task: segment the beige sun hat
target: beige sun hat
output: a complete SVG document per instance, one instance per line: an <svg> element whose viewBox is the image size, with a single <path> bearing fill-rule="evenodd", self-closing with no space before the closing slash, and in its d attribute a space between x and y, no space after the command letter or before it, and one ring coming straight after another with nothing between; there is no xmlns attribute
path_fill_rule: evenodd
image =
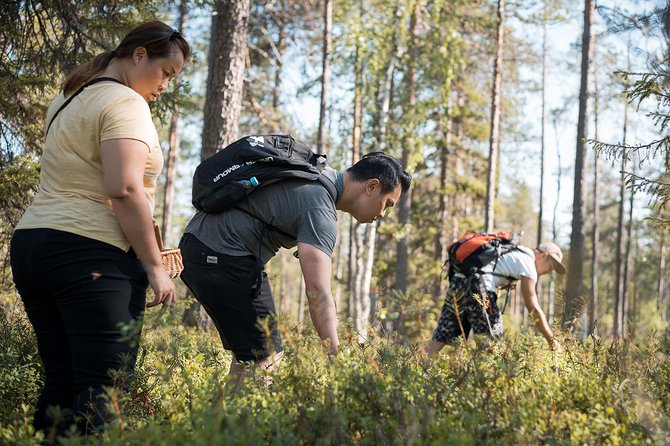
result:
<svg viewBox="0 0 670 446"><path fill-rule="evenodd" d="M555 244L551 242L545 242L538 246L537 250L541 252L545 252L551 257L553 261L554 269L558 274L564 274L566 271L566 267L562 264L563 255L561 249Z"/></svg>

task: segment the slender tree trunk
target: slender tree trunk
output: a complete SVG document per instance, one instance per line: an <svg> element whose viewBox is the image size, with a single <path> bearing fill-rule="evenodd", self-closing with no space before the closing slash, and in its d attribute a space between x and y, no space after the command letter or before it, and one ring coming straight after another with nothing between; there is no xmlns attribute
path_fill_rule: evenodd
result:
<svg viewBox="0 0 670 446"><path fill-rule="evenodd" d="M543 22L543 40L542 63L542 90L541 123L540 166L540 180L539 203L537 235L537 243L538 247L542 243L543 235L543 221L544 215L543 211L544 187L545 157L545 132L547 123L546 108L546 79L547 69L546 64L547 42L547 29L546 18ZM540 289L540 279L537 283L538 292ZM537 295L542 295L539 291ZM545 10L546 8L546 0L545 2Z"/></svg>
<svg viewBox="0 0 670 446"><path fill-rule="evenodd" d="M338 311L342 306L342 286L344 274L344 267L345 261L344 246L348 246L348 230L344 231L344 225L340 222L338 222L338 240L336 248L335 265L335 287L334 300Z"/></svg>
<svg viewBox="0 0 670 446"><path fill-rule="evenodd" d="M628 289L629 291L629 268L631 261L631 251L632 235L633 217L634 195L634 190L631 190L629 196L629 202L628 217L626 227L626 246L624 256L623 287L622 323L623 328L622 333L625 339L628 337L629 320L629 301L630 299ZM635 171L635 164L632 162L633 172Z"/></svg>
<svg viewBox="0 0 670 446"><path fill-rule="evenodd" d="M300 282L299 298L298 319L299 324L301 325L303 324L306 310L306 299L305 282L303 277Z"/></svg>
<svg viewBox="0 0 670 446"><path fill-rule="evenodd" d="M163 241L165 246L173 246L171 239L172 217L174 198L174 185L176 174L176 166L179 156L178 120L179 108L176 104L170 117L169 132L169 143L166 164L166 175L163 198L163 212L161 226L161 230ZM187 19L188 1L182 0L179 5L179 12L177 24L177 30L183 34ZM180 72L174 82L174 89L177 90L181 82L184 72Z"/></svg>
<svg viewBox="0 0 670 446"><path fill-rule="evenodd" d="M282 20L278 20L278 31L275 71L274 83L272 91L272 104L274 116L273 121L276 122L278 117L281 98L281 84L283 64L284 60L283 59L287 46L286 39L286 28L284 23Z"/></svg>
<svg viewBox="0 0 670 446"><path fill-rule="evenodd" d="M547 69L546 65L547 45L546 5L546 0L544 4L545 12L545 16L543 19L543 31L542 70L542 96L541 117L540 172L539 210L538 213L537 239L537 246L541 245L543 238L543 228L544 208L543 204L544 198L544 185L545 163L545 136L547 123L546 108L546 79ZM540 306L542 306L543 300L543 293L542 280L538 277L536 284L536 294L538 297Z"/></svg>
<svg viewBox="0 0 670 446"><path fill-rule="evenodd" d="M464 128L462 115L462 111L465 105L465 98L463 92L457 88L455 101L459 116L458 120L453 121L455 142L454 146L453 171L458 180L463 176L463 156L462 152L464 136ZM456 240L460 235L460 221L459 217L463 211L465 206L463 194L455 193L451 200L451 213L452 217L451 232L451 240ZM446 251L447 247L443 247L444 251L444 261L448 255ZM447 246L450 241L448 240Z"/></svg>
<svg viewBox="0 0 670 446"><path fill-rule="evenodd" d="M421 0L414 0L410 21L410 28L409 63L407 79L408 105L405 112L410 118L408 125L404 130L401 161L403 166L407 167L414 144L414 116L416 105L416 63L418 48L418 28L420 20ZM402 195L399 201L398 220L400 231L396 246L396 280L395 286L397 290L405 294L408 288L409 264L408 258L410 226L410 213L412 197L412 188L406 193Z"/></svg>
<svg viewBox="0 0 670 446"><path fill-rule="evenodd" d="M584 25L582 39L582 54L581 77L579 101L579 108L575 162L573 210L568 272L564 314L562 320L564 327L571 328L578 319L581 310L584 255L584 179L585 175L584 167L587 131L587 116L589 89L590 66L592 58L594 45L594 36L591 31L594 8L594 0L585 0L584 17Z"/></svg>
<svg viewBox="0 0 670 446"><path fill-rule="evenodd" d="M249 11L249 0L226 1L216 0L212 16L210 44L208 59L208 72L202 136L201 159L207 158L238 138L239 122L243 89L243 77L247 47L247 30ZM197 302L186 310L183 319L185 325L198 325L198 319L202 320L204 311Z"/></svg>
<svg viewBox="0 0 670 446"><path fill-rule="evenodd" d="M208 65L207 90L204 111L204 121L202 137L202 159L207 158L238 138L243 86L244 63L247 46L247 35L250 0L223 1L216 0L212 20Z"/></svg>
<svg viewBox="0 0 670 446"><path fill-rule="evenodd" d="M625 151L622 154L619 188L619 201L617 225L617 241L616 264L616 284L614 324L614 334L617 338L621 338L625 337L625 322L624 315L626 287L625 280L626 271L625 240L624 234L625 194L625 179L626 159L627 155ZM623 137L622 145L625 146L627 138L628 105L628 101L625 99L624 108Z"/></svg>
<svg viewBox="0 0 670 446"><path fill-rule="evenodd" d="M489 153L487 179L487 187L485 209L485 231L490 232L494 229L494 210L496 186L496 172L498 164L498 160L500 136L500 101L502 77L504 22L505 0L498 0L497 13L497 37L496 50L494 62L494 71L491 104L491 124L489 146Z"/></svg>
<svg viewBox="0 0 670 446"><path fill-rule="evenodd" d="M562 163L560 145L560 141L558 129L558 115L555 115L552 120L556 144L557 166L556 189L556 198L553 209L552 216L552 240L556 240L558 236L557 219L557 214L561 189L562 169ZM552 270L549 277L549 288L548 292L546 313L548 322L550 323L554 320L555 306L555 289L556 285L555 274Z"/></svg>
<svg viewBox="0 0 670 446"><path fill-rule="evenodd" d="M353 116L352 146L351 165L355 164L359 159L361 150L360 146L362 103L362 96L363 82L362 78L361 43L361 38L356 39L356 45L354 57L354 93ZM353 217L349 217L350 222L349 237L349 248L348 285L347 289L348 293L346 315L351 318L355 316L355 301L356 287L355 287L357 272L358 243L356 235L356 229L358 225ZM363 7L361 1L360 5L361 19L363 15Z"/></svg>
<svg viewBox="0 0 670 446"><path fill-rule="evenodd" d="M665 280L666 266L667 247L665 233L661 233L660 250L659 271L658 290L658 299L657 308L663 322L667 322L667 318L668 304L666 294Z"/></svg>
<svg viewBox="0 0 670 446"><path fill-rule="evenodd" d="M364 269L365 273L362 278L362 282L360 292L361 298L359 299L360 305L360 311L358 314L356 327L359 335L359 342L362 343L368 340L368 326L370 322L371 306L371 298L370 294L371 284L371 273L373 266L375 254L375 250L376 232L378 223L374 222L367 225L365 237L366 239L366 252Z"/></svg>
<svg viewBox="0 0 670 446"><path fill-rule="evenodd" d="M599 174L599 156L596 151L594 154L593 177L594 186L592 206L593 208L593 222L591 238L592 244L591 263L592 267L591 282L591 298L589 301L587 335L595 334L596 329L598 305L598 285L599 265L599 242L600 199ZM594 103L594 139L598 141L598 119L599 105L598 101L599 97L598 90L597 75L594 78L594 88L595 92Z"/></svg>
<svg viewBox="0 0 670 446"><path fill-rule="evenodd" d="M292 295L288 292L287 275L284 273L286 269L287 259L285 255L278 255L279 259L278 277L279 281L280 299L281 304L280 305L281 311L286 314L290 314L291 310Z"/></svg>
<svg viewBox="0 0 670 446"><path fill-rule="evenodd" d="M630 338L633 338L637 327L637 323L640 306L639 279L641 272L641 262L638 260L640 256L639 235L639 228L636 226L634 237L635 239L634 254L630 259L632 265L633 275L633 284L631 292L633 301L629 324Z"/></svg>
<svg viewBox="0 0 670 446"><path fill-rule="evenodd" d="M441 267L446 262L448 253L447 249L449 242L448 230L449 208L449 197L446 191L449 179L448 176L449 149L452 143L452 114L451 93L447 99L446 120L446 131L444 136L438 143L438 148L440 155L440 179L438 221L438 231L436 237L436 244L435 257ZM438 296L444 296L446 291L446 281L444 278L444 271L440 268L440 275L438 278L436 290ZM452 216L454 211L452 208Z"/></svg>
<svg viewBox="0 0 670 446"><path fill-rule="evenodd" d="M394 12L394 31L391 43L391 51L388 58L385 74L380 86L380 91L381 95L379 107L380 115L377 141L379 150L385 151L387 146L387 134L388 124L390 120L390 105L392 101L393 85L393 76L398 58L398 30L400 22L400 7L397 5ZM374 246L368 246L367 255L372 256L366 259L366 268L363 274L364 280L369 283L372 272L373 259L375 254L374 250ZM366 243L374 243L376 234L377 224L373 224L371 230L371 236L366 239ZM369 299L369 290L362 290L361 294L356 299ZM369 318L369 314L361 315L367 319Z"/></svg>
<svg viewBox="0 0 670 446"><path fill-rule="evenodd" d="M327 96L329 85L329 60L332 44L331 30L332 26L332 18L333 0L324 0L324 26L323 41L321 94L320 111L317 138L317 147L319 153L327 153L327 133L325 130L326 124Z"/></svg>

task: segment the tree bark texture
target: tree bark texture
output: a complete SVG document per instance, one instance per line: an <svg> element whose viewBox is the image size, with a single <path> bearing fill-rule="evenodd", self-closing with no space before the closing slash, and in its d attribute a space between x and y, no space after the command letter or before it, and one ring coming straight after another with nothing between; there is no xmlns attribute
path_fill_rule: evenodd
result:
<svg viewBox="0 0 670 446"><path fill-rule="evenodd" d="M619 188L619 200L617 224L617 233L616 272L616 288L614 312L614 336L618 338L625 338L625 327L624 310L626 303L626 265L627 259L625 253L626 239L624 235L625 207L625 180L626 158L627 154L623 151L622 155ZM622 145L625 146L627 138L627 119L628 101L626 100L624 104L623 138Z"/></svg>
<svg viewBox="0 0 670 446"><path fill-rule="evenodd" d="M317 148L319 153L327 154L327 140L326 123L327 97L329 86L329 61L332 45L332 37L331 32L332 26L333 0L324 0L324 25L323 40L321 92L319 122L317 136Z"/></svg>
<svg viewBox="0 0 670 446"><path fill-rule="evenodd" d="M494 210L496 183L496 173L498 162L500 131L500 100L502 77L504 22L505 4L504 0L498 0L497 13L497 31L492 91L491 102L491 123L489 145L489 153L487 177L487 187L485 209L485 232L491 232L494 227Z"/></svg>
<svg viewBox="0 0 670 446"><path fill-rule="evenodd" d="M594 9L594 0L585 0L584 15L584 23L582 39L582 49L581 72L575 163L573 203L570 248L564 311L562 321L564 327L571 328L578 319L582 306L584 251L584 180L585 176L584 167L587 131L587 114L590 78L590 66L592 58L594 45L594 37L591 31Z"/></svg>
<svg viewBox="0 0 670 446"><path fill-rule="evenodd" d="M546 109L546 82L547 68L546 64L547 46L547 33L546 16L543 21L543 30L542 71L541 126L540 159L540 179L539 202L537 234L537 246L541 245L543 238L543 228L544 208L543 204L544 198L544 185L545 163L545 138L547 122ZM540 306L542 305L543 292L542 285L542 281L539 277L536 283L536 294L538 298Z"/></svg>
<svg viewBox="0 0 670 446"><path fill-rule="evenodd" d="M600 236L599 232L600 212L599 160L599 154L594 152L593 177L594 186L593 193L592 209L593 215L593 223L591 237L592 246L591 259L591 264L592 268L591 275L591 299L589 299L587 333L589 335L596 334L596 326L598 319L597 315L598 307L598 288L599 262L599 250ZM598 140L598 113L599 111L597 77L595 77L594 88L595 86L594 105L594 139Z"/></svg>
<svg viewBox="0 0 670 446"><path fill-rule="evenodd" d="M666 293L665 277L666 269L666 265L667 247L665 234L661 234L660 249L659 271L658 290L658 310L663 322L667 322L668 303Z"/></svg>
<svg viewBox="0 0 670 446"><path fill-rule="evenodd" d="M360 146L362 103L362 88L363 90L361 51L361 39L356 39L356 46L354 54L354 92L352 142L351 165L355 164L360 158ZM349 238L349 256L347 290L348 294L346 313L349 318L353 317L355 313L355 284L357 272L357 265L358 247L356 233L356 228L358 224L353 217L350 217Z"/></svg>
<svg viewBox="0 0 670 446"><path fill-rule="evenodd" d="M161 230L163 241L165 246L175 246L171 239L172 216L174 197L174 185L176 173L176 165L179 159L179 146L178 123L179 107L176 105L170 117L169 132L169 143L165 169L166 173L163 198L163 209L161 226ZM182 35L187 19L187 9L188 5L186 0L181 0L179 7L179 12L177 25L177 29ZM174 81L174 89L178 90L180 84L183 76L183 70Z"/></svg>
<svg viewBox="0 0 670 446"><path fill-rule="evenodd" d="M634 195L634 189L629 192L628 215L626 226L626 245L624 253L623 289L622 322L623 331L622 331L624 338L628 338L629 314L629 305L630 301L629 284L629 271L632 269L630 264L634 262L634 260L631 256L631 248L633 236L633 219ZM633 173L635 170L635 165L633 161L632 166Z"/></svg>
<svg viewBox="0 0 670 446"><path fill-rule="evenodd" d="M405 121L407 126L404 131L401 160L402 164L406 169L414 148L414 120L413 116L416 105L416 84L417 74L416 61L418 49L418 29L422 4L421 0L415 0L410 18L410 35L407 83L408 102L404 113L411 118ZM406 293L408 288L409 266L409 251L410 215L412 196L412 188L407 193L403 194L399 201L398 222L400 230L396 245L396 275L395 286L397 290Z"/></svg>
<svg viewBox="0 0 670 446"><path fill-rule="evenodd" d="M208 60L208 71L201 153L203 159L212 155L238 138L243 86L244 63L247 49L247 33L250 1L246 0L225 1L216 0L212 17L210 46Z"/></svg>
<svg viewBox="0 0 670 446"><path fill-rule="evenodd" d="M238 138L245 62L247 47L247 31L250 0L240 0L230 1L216 0L212 16L210 44L208 59L208 72L202 135L201 159L206 159ZM185 325L197 321L193 313L205 313L197 301L187 309L184 315Z"/></svg>

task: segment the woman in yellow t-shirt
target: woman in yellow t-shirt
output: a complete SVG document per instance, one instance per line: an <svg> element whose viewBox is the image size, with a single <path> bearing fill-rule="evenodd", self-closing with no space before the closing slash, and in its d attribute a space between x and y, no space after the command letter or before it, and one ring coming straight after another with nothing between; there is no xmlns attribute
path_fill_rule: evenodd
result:
<svg viewBox="0 0 670 446"><path fill-rule="evenodd" d="M54 428L63 433L73 422L83 434L103 427L112 417L103 398L103 386L127 386L129 380L112 380L109 370L122 371L131 378L137 352L137 342L124 335L124 326L133 325L138 335L145 306L170 305L175 301L175 286L163 268L153 229L153 221L156 181L163 164L162 152L147 102L156 100L183 67L192 52L181 34L162 22L152 21L141 24L128 33L115 50L103 53L67 76L62 93L52 103L47 113L47 126L38 193L17 226L12 240L10 256L14 280L36 334L39 352L45 368L45 384L38 401L34 421L35 428L43 430ZM49 419L48 406L58 406L68 414L64 421ZM151 286L157 298L146 305L146 286Z"/></svg>

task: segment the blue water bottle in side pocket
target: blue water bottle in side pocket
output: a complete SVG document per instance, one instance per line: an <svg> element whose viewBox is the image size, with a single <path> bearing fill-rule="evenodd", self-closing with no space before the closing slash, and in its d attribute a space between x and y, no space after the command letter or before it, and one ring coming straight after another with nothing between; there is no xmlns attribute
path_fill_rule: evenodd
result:
<svg viewBox="0 0 670 446"><path fill-rule="evenodd" d="M256 177L252 175L252 177L248 179L238 180L237 183L241 185L244 189L251 189L259 185L260 184Z"/></svg>

